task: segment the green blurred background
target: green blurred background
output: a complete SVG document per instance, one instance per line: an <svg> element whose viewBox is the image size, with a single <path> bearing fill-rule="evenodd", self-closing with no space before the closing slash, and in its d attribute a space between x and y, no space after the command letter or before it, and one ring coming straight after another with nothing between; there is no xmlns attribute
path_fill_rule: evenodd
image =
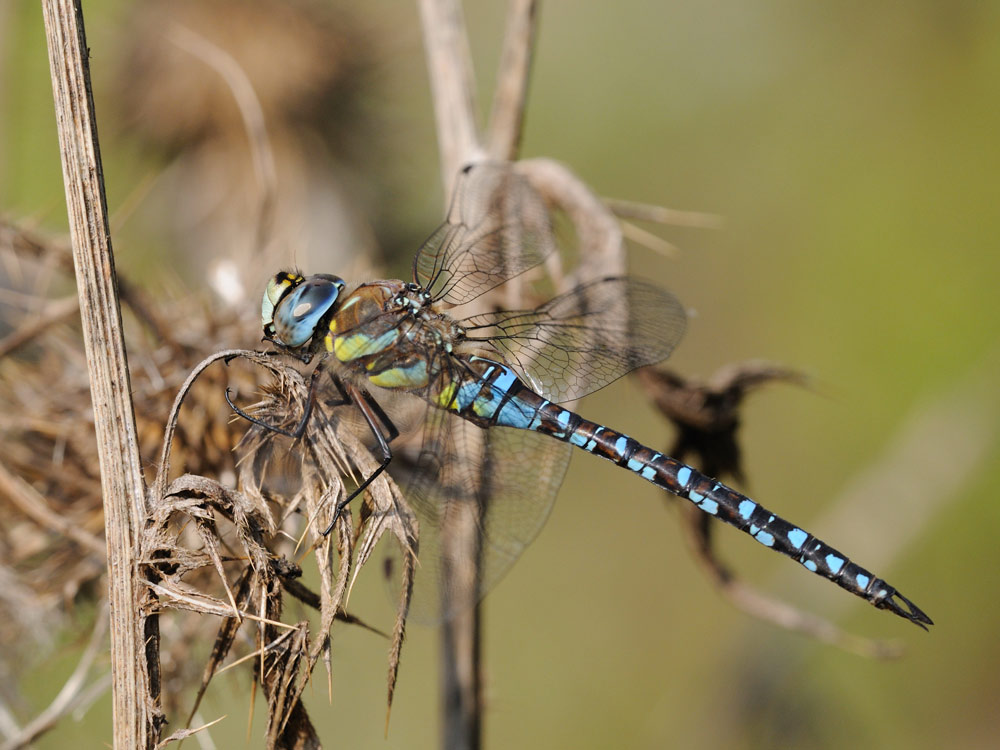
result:
<svg viewBox="0 0 1000 750"><path fill-rule="evenodd" d="M689 558L674 510L656 490L595 459L577 455L547 528L486 602L487 748L996 747L1000 742L1000 586L997 417L1000 412L1000 210L1000 5L989 3L736 2L544 2L522 154L563 160L602 195L721 214L724 230L657 229L681 250L675 259L632 247L631 269L673 289L697 314L671 364L684 374L706 376L724 364L759 357L800 369L816 379L815 392L774 385L748 401L741 435L752 496L835 545L913 598L937 623L929 635L865 604L728 529L719 529L718 546L749 582L864 635L896 639L907 649L899 662L872 662L754 621L724 602ZM351 20L379 41L365 49L374 70L354 97L372 129L371 152L349 155L359 173L370 162L390 197L371 193L367 209L382 247L405 256L438 221L442 212L433 124L416 9L411 2L380 0L351 8ZM40 9L36 2L0 1L0 211L58 230L66 223ZM333 705L324 708L325 688L318 679L308 699L329 747L425 748L437 746L436 632L413 625L409 632L388 738L383 740L386 642L366 633L341 628L334 641ZM113 85L122 48L130 44L126 2L85 3L110 205L113 211L171 157L169 147L154 157L123 125ZM670 434L631 381L622 381L589 398L580 411L658 447ZM212 734L219 748L246 744L249 674L229 673L217 680L201 712L205 720L228 714ZM118 269L139 278L151 278L171 249L140 210L115 237ZM476 2L466 7L482 102L489 103L506 4ZM110 739L108 699L77 725L69 719L39 742L38 747L101 746ZM72 658L68 648L47 661L24 700L44 706ZM391 615L378 584L361 581L351 609L385 627ZM261 707L248 746L259 746ZM256 292L245 313L257 317Z"/></svg>

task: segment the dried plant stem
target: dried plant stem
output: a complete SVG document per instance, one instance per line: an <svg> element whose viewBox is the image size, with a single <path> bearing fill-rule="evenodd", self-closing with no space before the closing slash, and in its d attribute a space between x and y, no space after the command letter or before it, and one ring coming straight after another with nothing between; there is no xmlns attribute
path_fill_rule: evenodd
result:
<svg viewBox="0 0 1000 750"><path fill-rule="evenodd" d="M420 0L419 4L438 134L439 160L445 197L451 195L458 170L462 165L482 157L484 153L475 115L474 76L461 6L459 0ZM443 623L441 644L442 746L448 750L472 750L481 746L482 674L480 640L481 632L480 605L465 602L458 615ZM443 533L457 559L478 560L478 525L472 503L464 503L461 513L452 514ZM451 570L450 575L461 575L459 571Z"/></svg>
<svg viewBox="0 0 1000 750"><path fill-rule="evenodd" d="M488 150L491 158L503 160L515 159L520 144L535 37L537 0L511 0L504 41L488 128Z"/></svg>
<svg viewBox="0 0 1000 750"><path fill-rule="evenodd" d="M441 173L446 197L451 194L459 167L482 158L503 161L516 159L522 130L536 25L537 0L511 0L488 132L482 135L476 124L473 68L460 3L456 0L419 0L438 134ZM454 610L458 613L443 624L442 632L442 746L448 750L470 750L482 746L482 721L481 606L468 601ZM474 503L466 503L466 518L454 513L444 530L453 559L479 560L480 524ZM497 302L498 291L479 299L485 306L490 298ZM451 570L448 575L471 575L468 571ZM459 587L455 590L475 591L477 587Z"/></svg>
<svg viewBox="0 0 1000 750"><path fill-rule="evenodd" d="M482 148L475 117L474 75L461 6L459 0L420 0L419 5L438 135L441 174L446 196L451 195L454 181L460 167L480 155Z"/></svg>
<svg viewBox="0 0 1000 750"><path fill-rule="evenodd" d="M98 442L104 503L111 609L111 654L114 727L113 746L122 750L153 747L156 732L153 723L154 704L150 701L145 669L144 619L136 614L136 537L145 516L144 490L110 240L103 177L91 91L82 10L73 0L42 0L73 253Z"/></svg>

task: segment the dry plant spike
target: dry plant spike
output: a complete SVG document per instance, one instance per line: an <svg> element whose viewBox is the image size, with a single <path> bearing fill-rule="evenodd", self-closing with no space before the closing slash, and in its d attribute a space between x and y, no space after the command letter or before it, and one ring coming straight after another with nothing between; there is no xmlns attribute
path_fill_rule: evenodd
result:
<svg viewBox="0 0 1000 750"><path fill-rule="evenodd" d="M330 534L324 538L323 543L315 547L315 555L320 575L320 607L321 617L318 635L310 649L306 671L310 674L321 655L326 669L328 698L332 704L332 667L330 656L332 637L332 626L338 614L346 608L348 589L347 583L350 572L353 553L350 517L346 512L335 525L339 563L336 580L332 573L331 560L333 541Z"/></svg>
<svg viewBox="0 0 1000 750"><path fill-rule="evenodd" d="M180 742L190 737L206 731L216 724L227 718L227 715L223 715L212 721L195 728L187 728L178 730L159 742L156 746L157 750L161 750L171 743L176 742Z"/></svg>
<svg viewBox="0 0 1000 750"><path fill-rule="evenodd" d="M189 726L197 712L209 684L214 675L225 670L218 668L229 653L242 622L241 618L231 617L223 620L219 627L211 652L203 670L201 681L197 691L193 705L184 726ZM248 566L242 572L238 581L236 597L238 604L233 605L237 610L247 607L253 586L253 570Z"/></svg>
<svg viewBox="0 0 1000 750"><path fill-rule="evenodd" d="M232 605L234 618L241 623L240 610L230 586L219 553L219 541L218 534L213 518L202 518L196 516L195 520L205 552L210 558L215 569L218 574L230 603Z"/></svg>
<svg viewBox="0 0 1000 750"><path fill-rule="evenodd" d="M722 216L710 213L672 209L660 206L625 200L609 198L604 198L604 202L612 212L619 218L656 223L673 226L706 229L722 229L725 225L725 221Z"/></svg>
<svg viewBox="0 0 1000 750"><path fill-rule="evenodd" d="M269 643L263 645L258 649L239 658L219 669L215 674L221 674L237 667L243 664L257 659L268 652L282 645L286 639L290 638L296 630L290 629L284 631L275 639Z"/></svg>
<svg viewBox="0 0 1000 750"><path fill-rule="evenodd" d="M229 603L191 588L186 589L182 584L165 585L148 583L146 585L153 591L167 599L161 606L170 606L176 609L182 609L201 614L209 614L224 618L230 618L234 616ZM294 629L295 626L261 615L245 610L240 610L241 617L261 625L268 625L285 629Z"/></svg>
<svg viewBox="0 0 1000 750"><path fill-rule="evenodd" d="M266 740L268 747L281 748L320 747L318 736L300 700L305 683L303 676L302 663L308 648L308 626L303 622L283 649L279 648L267 654L267 667L261 676L269 707Z"/></svg>
<svg viewBox="0 0 1000 750"><path fill-rule="evenodd" d="M645 230L628 221L622 221L621 224L623 236L627 239L637 243L665 257L672 258L676 258L680 252L677 246L653 233Z"/></svg>
<svg viewBox="0 0 1000 750"><path fill-rule="evenodd" d="M405 637L407 615L413 592L414 575L416 571L417 557L413 547L404 550L402 570L400 572L401 582L396 620L394 626L389 658L386 724L385 732L387 732L398 674L402 647Z"/></svg>

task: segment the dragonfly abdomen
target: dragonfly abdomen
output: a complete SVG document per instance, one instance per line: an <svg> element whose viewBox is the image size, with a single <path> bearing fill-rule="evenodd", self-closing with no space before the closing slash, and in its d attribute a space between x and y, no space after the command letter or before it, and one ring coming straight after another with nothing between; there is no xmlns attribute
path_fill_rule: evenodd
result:
<svg viewBox="0 0 1000 750"><path fill-rule="evenodd" d="M699 509L747 533L763 545L794 559L810 571L827 578L879 608L888 609L921 625L930 623L929 618L892 586L852 561L845 555L801 528L776 515L748 497L671 457L655 451L626 435L585 419L577 414L543 398L524 385L509 368L491 361L490 366L501 369L487 372L493 387L484 391L492 394L488 399L480 396L478 419L491 424L535 430L611 461L656 485L695 504Z"/></svg>
<svg viewBox="0 0 1000 750"><path fill-rule="evenodd" d="M654 484L695 504L699 509L747 533L760 543L795 560L812 572L827 578L879 608L887 609L922 626L932 623L923 612L886 582L853 562L845 555L801 528L776 515L748 497L671 457L652 450L629 436L588 420L532 391L509 367L494 361L472 356L468 365L476 375L453 382L442 392L448 398L440 400L439 404L484 427L501 426L537 431L611 461Z"/></svg>

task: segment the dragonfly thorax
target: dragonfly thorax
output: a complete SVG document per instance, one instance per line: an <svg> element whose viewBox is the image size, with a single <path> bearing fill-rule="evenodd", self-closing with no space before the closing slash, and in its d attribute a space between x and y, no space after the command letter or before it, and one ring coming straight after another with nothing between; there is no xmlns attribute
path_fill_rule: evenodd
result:
<svg viewBox="0 0 1000 750"><path fill-rule="evenodd" d="M425 290L416 284L393 280L383 280L361 285L342 300L329 324L324 340L325 349L350 370L377 386L412 390L423 388L439 373L439 360L441 354L450 354L465 334L451 316L438 310Z"/></svg>

